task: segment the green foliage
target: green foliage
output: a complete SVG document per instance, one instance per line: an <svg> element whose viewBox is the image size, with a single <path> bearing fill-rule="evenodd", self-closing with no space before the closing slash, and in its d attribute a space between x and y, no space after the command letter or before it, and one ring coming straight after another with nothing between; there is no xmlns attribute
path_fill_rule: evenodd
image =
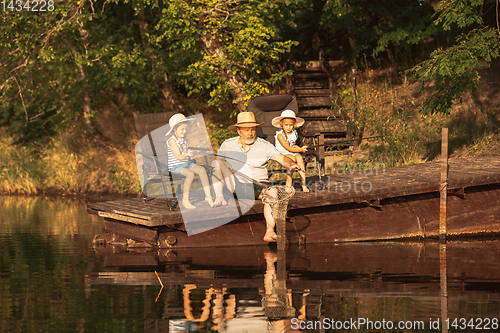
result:
<svg viewBox="0 0 500 333"><path fill-rule="evenodd" d="M321 17L321 27L334 34L342 36L343 44L353 51L348 56L358 63L364 58L378 55L382 52L397 53L412 53L410 46L418 44L438 34L440 30L430 24L433 11L427 1L409 0L401 0L397 1L391 0L377 1L355 0L334 0L326 2Z"/></svg>
<svg viewBox="0 0 500 333"><path fill-rule="evenodd" d="M286 3L275 1L246 1L240 0L227 2L219 0L213 1L202 0L189 2L183 0L169 1L167 7L162 10L161 16L155 28L159 33L155 39L156 43L171 43L173 49L197 56L197 58L178 74L182 76L190 94L197 94L207 91L210 97L209 104L221 107L221 102L231 97L248 99L267 92L269 87L291 72L275 73L269 64L278 62L284 53L289 52L295 41L280 41L277 37L278 28L271 18L287 7ZM179 39L180 43L172 44Z"/></svg>
<svg viewBox="0 0 500 333"><path fill-rule="evenodd" d="M216 139L217 142L219 146L226 140L232 137L239 135L235 132L233 132L226 128L222 124L218 125L212 123L208 125L208 129L211 134L209 134L210 139Z"/></svg>
<svg viewBox="0 0 500 333"><path fill-rule="evenodd" d="M439 2L439 16L435 21L435 25L442 24L444 30L447 31L452 29L455 25L462 29L473 25L479 25L483 24L483 20L477 7L484 5L484 0L443 0Z"/></svg>
<svg viewBox="0 0 500 333"><path fill-rule="evenodd" d="M281 41L275 19L284 16L282 11L289 5L280 1L263 2L240 0L233 1L209 0L186 1L128 0L72 0L56 4L55 10L39 15L35 13L5 11L0 14L0 56L2 60L0 90L0 125L5 125L16 135L19 142L32 142L61 131L89 114L82 111L90 98L90 117L96 114L100 108L112 101L119 105L124 100L141 111L156 112L162 109L162 88L168 84L175 90L187 89L188 95L197 94L209 100L209 104L219 107L229 98L246 99L269 92L269 88L291 73L290 71L276 72L270 64L276 63L294 45L294 41Z"/></svg>
<svg viewBox="0 0 500 333"><path fill-rule="evenodd" d="M469 30L460 34L456 39L456 43L448 48L439 48L433 51L429 59L420 63L412 69L417 79L428 85L435 85L436 91L422 105L421 109L424 114L438 112L449 113L455 100L459 100L464 92L475 90L479 80L477 69L488 66L488 63L499 56L500 48L500 38L495 28L487 26L475 27L484 23L476 7L483 5L483 0L447 0L440 3L439 16L436 20L435 24L442 24L444 30L450 30L455 25L462 29Z"/></svg>
<svg viewBox="0 0 500 333"><path fill-rule="evenodd" d="M457 44L445 49L437 49L431 55L430 59L425 61L413 68L415 75L423 82L433 82L438 90L422 104L421 109L425 114L437 112L449 113L454 100L460 99L462 95L465 91L474 91L480 79L477 69L483 67L488 66L488 62L499 56L500 47L498 37L494 29L488 28L476 29L465 35L461 35L457 40Z"/></svg>
<svg viewBox="0 0 500 333"><path fill-rule="evenodd" d="M443 122L442 118L426 116L414 117L415 109L411 97L407 91L405 86L393 88L388 85L381 87L368 84L360 86L356 99L352 89L348 87L340 90L339 99L336 104L348 117L347 128L356 131L362 132L367 136L375 136L376 140L372 141L368 154L368 161L383 163L387 166L403 165L416 163L420 161L420 156L425 153L426 143L439 129Z"/></svg>
<svg viewBox="0 0 500 333"><path fill-rule="evenodd" d="M142 48L141 40L136 38L139 29L137 23L123 24L135 20L134 13L130 6L107 4L106 11L95 10L97 3L84 0L80 1L57 2L54 11L48 11L42 15L26 12L17 13L5 12L1 14L2 25L0 34L1 58L7 62L0 70L2 80L0 84L2 103L0 107L0 124L9 126L11 132L15 134L19 142L32 142L49 135L53 135L79 120L83 112L83 99L86 94L90 95L92 112L95 113L103 105L116 98L115 91L119 90L127 95L128 101L142 106L154 104L152 100L158 93L154 80L151 80L151 63L147 51Z"/></svg>

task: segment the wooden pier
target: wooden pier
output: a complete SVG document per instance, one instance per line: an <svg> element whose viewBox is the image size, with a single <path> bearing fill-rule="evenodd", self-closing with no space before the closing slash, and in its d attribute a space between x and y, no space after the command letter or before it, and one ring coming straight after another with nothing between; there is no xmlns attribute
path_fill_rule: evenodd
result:
<svg viewBox="0 0 500 333"><path fill-rule="evenodd" d="M305 193L298 191L290 201L288 207L287 238L289 243L322 243L439 237L440 200L439 196L441 167L438 161L416 165L387 168L380 164L345 167L343 174L337 171L322 178L324 182L323 189ZM89 204L88 212L105 218L105 233L96 237L95 242L108 244L133 241L136 246L157 246L161 248L207 247L247 245L262 245L265 228L261 202L257 201L245 214L234 221L214 229L191 236L186 235L180 209L169 210L165 199L155 199L144 202L141 197ZM475 158L449 160L447 211L447 237L473 237L500 233L500 155ZM200 209L213 209L224 213L224 207L211 208L200 198L200 202L192 201ZM244 206L250 203L240 200L239 204Z"/></svg>

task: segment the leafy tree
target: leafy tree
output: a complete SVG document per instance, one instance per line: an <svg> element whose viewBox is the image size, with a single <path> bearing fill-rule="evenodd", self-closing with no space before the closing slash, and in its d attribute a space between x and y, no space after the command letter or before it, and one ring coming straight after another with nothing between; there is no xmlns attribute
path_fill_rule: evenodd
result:
<svg viewBox="0 0 500 333"><path fill-rule="evenodd" d="M0 15L0 54L2 61L0 72L1 81L0 85L2 105L2 124L11 126L12 130L23 133L26 138L35 138L40 132L51 133L55 130L51 123L64 121L65 115L62 108L57 107L57 90L65 86L53 80L51 73L52 68L41 68L40 64L49 62L55 58L53 41L59 32L75 22L80 8L75 2L53 4L46 12L31 12L24 9L18 11L17 7L3 11Z"/></svg>
<svg viewBox="0 0 500 333"><path fill-rule="evenodd" d="M410 55L413 51L410 46L417 45L423 41L432 37L440 31L436 27L430 26L431 16L434 12L428 1L416 0L385 0L379 1L357 0L331 0L326 2L321 15L321 27L337 37L344 50L350 49L350 52L343 51L344 56L359 63L360 59L376 56L385 51L388 57L394 58L395 53Z"/></svg>
<svg viewBox="0 0 500 333"><path fill-rule="evenodd" d="M500 27L485 23L486 13L495 13L498 18L498 10L495 1L471 0L443 0L439 3L438 14L435 24L442 26L445 31L459 30L461 32L456 39L456 43L446 48L439 48L433 51L429 59L415 66L413 70L417 78L427 85L434 83L437 90L422 104L422 112L427 113L441 112L450 113L453 101L460 98L464 92L474 90L479 82L478 69L487 66L493 59L498 58L500 50ZM495 21L490 19L490 23Z"/></svg>
<svg viewBox="0 0 500 333"><path fill-rule="evenodd" d="M73 0L66 2L55 2L53 10L42 13L7 11L2 14L2 33L0 38L1 58L7 60L0 70L2 81L0 87L2 92L1 123L9 126L22 142L33 141L47 135L51 135L76 121L81 121L89 133L98 140L104 139L93 125L92 120L99 107L112 101L118 101L117 94L125 95L125 100L142 108L159 109L157 96L163 88L158 83L164 81L164 75L155 75L155 61L141 36L140 20L131 4L115 4L108 1Z"/></svg>
<svg viewBox="0 0 500 333"><path fill-rule="evenodd" d="M185 54L198 54L198 59L180 72L190 93L198 93L207 89L210 93L209 104L216 105L232 96L238 110L244 112L247 99L268 92L268 87L292 72L277 72L268 64L277 62L284 53L289 52L294 42L277 40L278 27L274 25L271 18L283 15L281 10L286 8L286 2L278 1L234 0L170 0L164 4L152 1L152 5L161 6L161 16L155 28L159 33L155 36L157 44L168 43Z"/></svg>
<svg viewBox="0 0 500 333"><path fill-rule="evenodd" d="M232 96L239 110L244 110L245 100L268 91L269 87L292 73L276 71L270 64L278 62L283 54L289 51L294 41L280 41L279 30L274 23L283 18L287 3L279 1L232 0L159 1L155 0L72 0L54 2L50 10L43 13L37 12L8 10L0 14L0 55L2 62L0 69L0 125L7 125L21 142L35 141L44 136L53 134L76 121L81 122L94 138L103 139L93 124L92 119L100 107L113 101L117 104L124 100L142 110L155 111L161 108L160 99L167 99L178 106L175 89L183 85L190 94L210 91L210 104L216 105Z"/></svg>

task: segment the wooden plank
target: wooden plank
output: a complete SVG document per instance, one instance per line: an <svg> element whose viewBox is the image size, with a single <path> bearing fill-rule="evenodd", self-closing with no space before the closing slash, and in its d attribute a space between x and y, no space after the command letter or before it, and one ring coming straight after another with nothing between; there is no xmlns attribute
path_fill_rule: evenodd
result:
<svg viewBox="0 0 500 333"><path fill-rule="evenodd" d="M308 88L304 88L306 89L295 89L295 93L297 100L304 97L321 96L323 96L330 97L331 95L330 89L322 88L314 89Z"/></svg>
<svg viewBox="0 0 500 333"><path fill-rule="evenodd" d="M158 266L157 250L153 252L137 253L116 253L107 254L104 258L104 266L110 267L137 267Z"/></svg>
<svg viewBox="0 0 500 333"><path fill-rule="evenodd" d="M297 114L301 117L306 119L306 121L311 118L318 118L322 120L331 120L328 118L340 118L341 116L336 111L331 109L322 108L320 109L308 109L302 110Z"/></svg>
<svg viewBox="0 0 500 333"><path fill-rule="evenodd" d="M444 127L442 131L441 156L441 180L439 184L440 195L439 210L439 237L441 241L446 241L446 199L448 184L448 128Z"/></svg>
<svg viewBox="0 0 500 333"><path fill-rule="evenodd" d="M175 213L173 214L168 211L167 207L155 199L144 203L141 198L136 198L132 199L126 199L108 202L95 203L89 204L89 207L94 210L100 212L105 212L109 215L105 215L99 212L100 216L113 218L124 221L140 224L145 224L151 226L155 226L164 224L165 214L170 218L177 216L180 219L180 212Z"/></svg>
<svg viewBox="0 0 500 333"><path fill-rule="evenodd" d="M295 88L298 89L307 89L316 88L325 89L329 89L329 83L327 80L321 81L314 81L300 80L296 80L295 84Z"/></svg>
<svg viewBox="0 0 500 333"><path fill-rule="evenodd" d="M129 223L118 222L114 220L106 218L104 221L104 227L106 231L117 235L126 237L135 240L147 243L153 245L157 245L158 234L157 229L149 228Z"/></svg>
<svg viewBox="0 0 500 333"><path fill-rule="evenodd" d="M304 124L302 128L302 132L317 132L325 134L330 134L345 133L345 126L339 122L333 121L322 121L312 120L314 121L309 121Z"/></svg>
<svg viewBox="0 0 500 333"><path fill-rule="evenodd" d="M105 218L110 218L116 220L132 223L144 225L149 225L149 221L148 220L131 217L124 215L102 211L98 211L98 216Z"/></svg>
<svg viewBox="0 0 500 333"><path fill-rule="evenodd" d="M347 169L345 173L340 174L336 172L325 177L326 182L326 191L306 194L299 191L290 201L289 206L294 209L301 209L315 207L381 199L430 193L439 192L439 163L426 163L417 165L367 171L351 170ZM478 161L474 159L464 160L450 160L449 190L465 187L466 191L469 187L500 183L500 157L483 158ZM161 218L154 220L145 218L144 220L130 216L113 213L115 207L121 205L120 200L98 205L89 204L89 210L101 212L99 209L103 209L101 214L103 216L144 225L155 222L152 226L177 224L183 220L179 209L170 211L163 205L164 199L155 199L143 204L140 197L133 199L124 199L131 208L135 205L141 206L142 215L147 216L147 210L156 211ZM262 214L262 206L258 200L246 215ZM360 191L360 186L364 181L366 186L370 185L368 194ZM480 172L473 172L474 168L479 169L482 165L486 167ZM353 188L356 183L357 189Z"/></svg>
<svg viewBox="0 0 500 333"><path fill-rule="evenodd" d="M294 74L294 80L298 80L302 79L309 80L328 80L328 74L326 73L322 70L310 70L308 71L296 71Z"/></svg>
<svg viewBox="0 0 500 333"><path fill-rule="evenodd" d="M333 103L333 99L329 96L317 96L313 97L309 97L297 98L297 102L299 106L299 108L303 107L304 108L316 107L321 106L329 106Z"/></svg>

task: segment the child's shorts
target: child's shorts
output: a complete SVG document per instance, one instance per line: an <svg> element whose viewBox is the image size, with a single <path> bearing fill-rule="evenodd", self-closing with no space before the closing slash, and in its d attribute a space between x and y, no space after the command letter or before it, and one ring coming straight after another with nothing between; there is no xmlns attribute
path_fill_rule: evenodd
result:
<svg viewBox="0 0 500 333"><path fill-rule="evenodd" d="M187 169L192 170L193 167L197 165L195 161L196 160L190 160L186 162L172 167L171 170L169 167L169 171L173 173L180 174L182 175L182 171L187 168Z"/></svg>

